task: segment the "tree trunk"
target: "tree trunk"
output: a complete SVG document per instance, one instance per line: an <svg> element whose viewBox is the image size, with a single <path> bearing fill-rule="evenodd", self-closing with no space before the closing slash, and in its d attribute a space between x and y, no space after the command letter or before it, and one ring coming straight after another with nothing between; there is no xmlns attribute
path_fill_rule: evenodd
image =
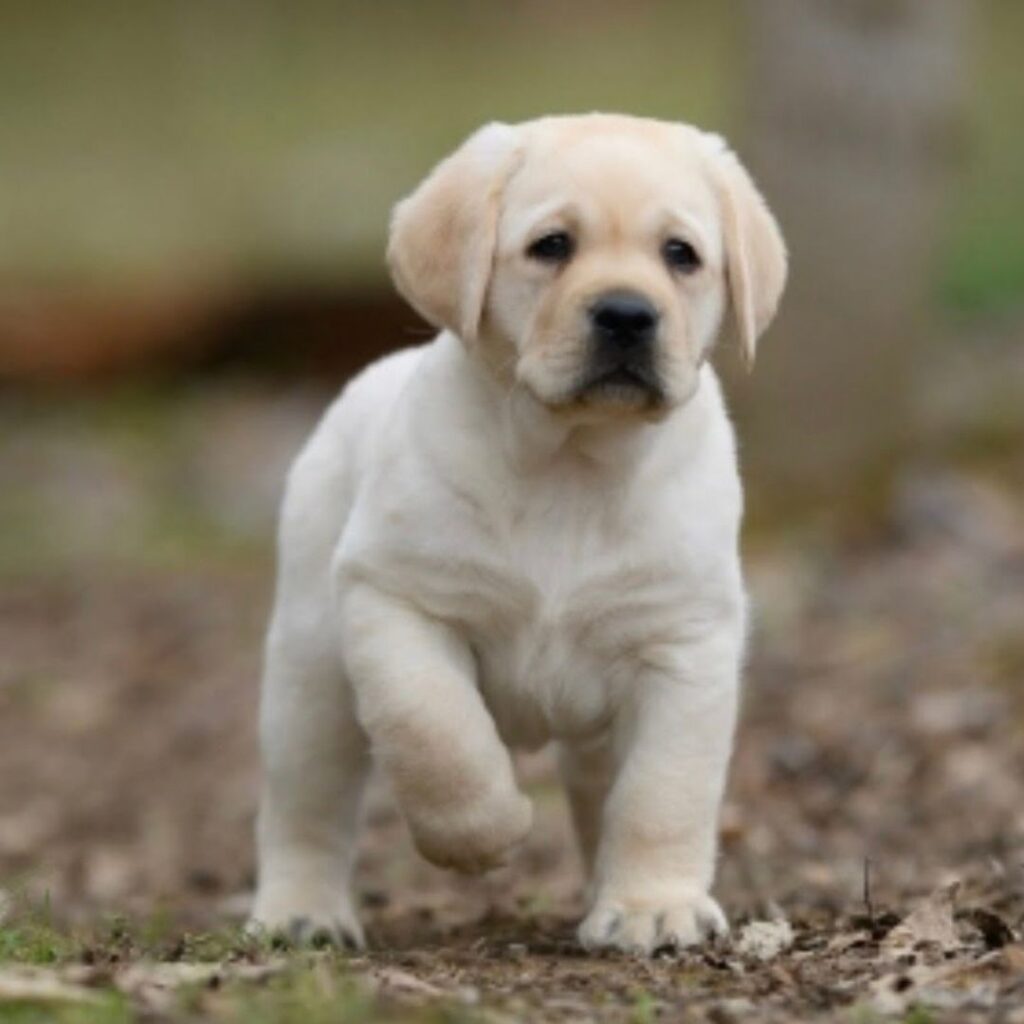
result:
<svg viewBox="0 0 1024 1024"><path fill-rule="evenodd" d="M747 132L739 147L779 218L791 251L791 279L779 318L766 338L752 379L738 383L738 416L743 422L745 460L754 485L767 495L841 501L870 478L878 480L913 439L911 377L929 357L928 300L945 180L956 140L967 5L957 0L748 0L746 25L749 32Z"/></svg>

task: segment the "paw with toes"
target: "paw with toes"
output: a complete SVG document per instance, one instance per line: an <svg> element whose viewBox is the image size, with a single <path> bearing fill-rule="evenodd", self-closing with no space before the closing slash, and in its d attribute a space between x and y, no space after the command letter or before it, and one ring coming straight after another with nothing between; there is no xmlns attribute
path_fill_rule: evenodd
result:
<svg viewBox="0 0 1024 1024"><path fill-rule="evenodd" d="M324 949L333 948L354 952L363 948L363 940L340 922L335 920L328 924L321 922L315 922L305 917L292 918L285 929L276 932L273 937L274 944L282 948L301 948Z"/></svg>
<svg viewBox="0 0 1024 1024"><path fill-rule="evenodd" d="M645 901L630 899L600 898L579 927L580 942L588 951L616 950L636 955L649 956L664 950L679 950L728 933L728 926L723 913L715 900L701 890L676 895L671 900Z"/></svg>
<svg viewBox="0 0 1024 1024"><path fill-rule="evenodd" d="M307 898L286 898L276 893L274 898L259 899L246 929L250 934L269 937L274 945L283 948L333 948L358 952L366 947L362 927L346 900L341 906L336 898L318 901Z"/></svg>

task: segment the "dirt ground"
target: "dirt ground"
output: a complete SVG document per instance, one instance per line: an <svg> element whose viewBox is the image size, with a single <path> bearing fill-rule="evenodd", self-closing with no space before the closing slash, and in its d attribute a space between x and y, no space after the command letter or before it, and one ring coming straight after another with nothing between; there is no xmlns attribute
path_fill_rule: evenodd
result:
<svg viewBox="0 0 1024 1024"><path fill-rule="evenodd" d="M89 402L10 401L0 413L0 962L0 1020L109 1019L624 1021L1024 1021L1024 517L1010 478L1024 479L1019 459L968 469L950 464L906 468L878 527L844 544L812 530L750 539L748 565L756 612L745 704L726 808L717 892L733 924L733 937L715 946L648 961L581 955L572 937L581 909L580 879L563 803L545 753L522 760L523 779L539 813L533 836L509 868L481 880L452 877L418 860L381 784L373 797L358 882L372 949L367 955L289 954L222 932L244 915L254 876L251 837L257 776L254 730L260 639L272 579L268 537L281 469L323 398L212 386L170 400L126 398L114 414ZM96 1012L94 996L117 989L119 1017L50 1017L33 1012ZM316 988L316 1006L285 991L281 977ZM43 952L18 939L48 935Z"/></svg>

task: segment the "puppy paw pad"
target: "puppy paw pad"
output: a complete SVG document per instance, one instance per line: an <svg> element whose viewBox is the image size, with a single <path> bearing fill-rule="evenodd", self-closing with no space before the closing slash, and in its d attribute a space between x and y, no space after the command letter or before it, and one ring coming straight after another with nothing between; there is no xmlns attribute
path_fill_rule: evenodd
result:
<svg viewBox="0 0 1024 1024"><path fill-rule="evenodd" d="M673 901L665 906L648 906L632 904L628 901L599 902L579 927L580 943L589 951L614 950L640 956L650 956L656 953L676 951L728 933L727 921L718 904L707 894L700 894Z"/></svg>
<svg viewBox="0 0 1024 1024"><path fill-rule="evenodd" d="M326 949L331 948L351 952L358 952L366 948L361 929L334 918L325 920L297 914L278 924L267 926L259 922L250 922L248 929L250 934L267 936L273 948L280 950L299 949Z"/></svg>

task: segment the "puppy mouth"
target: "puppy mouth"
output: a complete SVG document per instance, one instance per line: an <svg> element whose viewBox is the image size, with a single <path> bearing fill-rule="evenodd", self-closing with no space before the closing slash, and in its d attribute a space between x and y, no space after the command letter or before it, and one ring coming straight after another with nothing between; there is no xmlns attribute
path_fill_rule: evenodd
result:
<svg viewBox="0 0 1024 1024"><path fill-rule="evenodd" d="M663 386L655 372L647 365L623 364L589 374L576 389L577 400L621 405L651 407L663 404L666 398Z"/></svg>

